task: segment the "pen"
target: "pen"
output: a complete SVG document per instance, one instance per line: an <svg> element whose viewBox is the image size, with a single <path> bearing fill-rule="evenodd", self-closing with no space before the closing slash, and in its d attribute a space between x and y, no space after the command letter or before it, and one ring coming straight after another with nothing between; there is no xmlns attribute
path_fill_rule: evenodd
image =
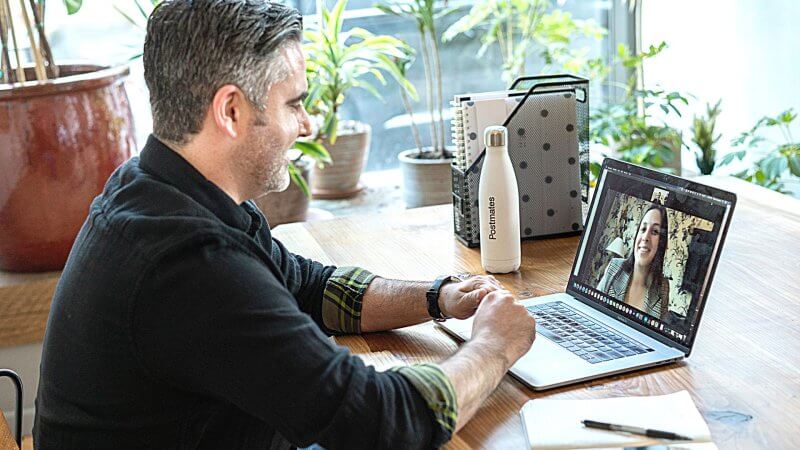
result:
<svg viewBox="0 0 800 450"><path fill-rule="evenodd" d="M585 427L599 429L614 431L625 432L655 438L675 440L682 440L691 441L692 438L665 431L644 428L638 427L607 423L590 420L583 420L582 423Z"/></svg>

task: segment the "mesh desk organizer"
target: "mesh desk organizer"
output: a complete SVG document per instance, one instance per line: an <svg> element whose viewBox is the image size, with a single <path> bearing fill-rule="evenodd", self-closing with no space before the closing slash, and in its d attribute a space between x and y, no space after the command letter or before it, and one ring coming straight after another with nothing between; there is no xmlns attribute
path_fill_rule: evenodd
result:
<svg viewBox="0 0 800 450"><path fill-rule="evenodd" d="M588 80L576 76L564 74L522 77L515 80L507 92L456 96L451 104L454 112L453 137L456 148L456 157L451 167L454 213L454 230L458 239L468 247L480 246L480 226L478 202L478 188L485 151L483 132L486 126L500 123L483 123L475 107L484 106L496 117L505 117L502 123L508 130L508 152L514 168L520 195L520 231L522 240L537 238L579 234L582 230L588 207L589 163L589 97ZM487 106L486 97L496 98L501 93L501 103Z"/></svg>

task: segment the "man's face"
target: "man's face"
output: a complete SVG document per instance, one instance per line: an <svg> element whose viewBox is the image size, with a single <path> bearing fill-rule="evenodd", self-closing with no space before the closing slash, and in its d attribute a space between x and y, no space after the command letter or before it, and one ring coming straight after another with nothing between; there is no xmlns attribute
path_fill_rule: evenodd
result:
<svg viewBox="0 0 800 450"><path fill-rule="evenodd" d="M241 145L236 151L241 170L249 177L255 198L270 192L284 191L289 185L290 179L287 168L288 164L287 151L298 137L310 135L311 129L309 118L303 106L303 101L308 89L305 72L305 61L300 45L293 42L282 49L279 58L283 58L288 70L288 75L282 80L272 85L268 92L264 111L262 112L251 106L250 111L252 118L249 123Z"/></svg>

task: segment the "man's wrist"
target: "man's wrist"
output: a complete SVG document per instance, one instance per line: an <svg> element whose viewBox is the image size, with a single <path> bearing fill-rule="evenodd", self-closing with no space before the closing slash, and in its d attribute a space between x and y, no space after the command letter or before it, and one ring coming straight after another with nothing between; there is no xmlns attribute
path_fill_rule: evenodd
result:
<svg viewBox="0 0 800 450"><path fill-rule="evenodd" d="M465 344L479 350L480 354L488 359L494 359L507 371L512 366L511 359L506 352L506 345L498 339L490 336L480 335L478 336L473 336L473 338Z"/></svg>
<svg viewBox="0 0 800 450"><path fill-rule="evenodd" d="M458 278L453 276L448 275L446 276L442 276L433 281L430 288L426 292L427 309L430 317L438 321L442 321L448 318L450 318L442 307L443 303L447 303L442 301L442 292L447 283L454 281L458 281Z"/></svg>
<svg viewBox="0 0 800 450"><path fill-rule="evenodd" d="M437 299L438 306L441 313L445 318L451 318L454 316L448 312L446 307L445 294L447 290L450 286L450 282L445 282L442 286L439 292Z"/></svg>

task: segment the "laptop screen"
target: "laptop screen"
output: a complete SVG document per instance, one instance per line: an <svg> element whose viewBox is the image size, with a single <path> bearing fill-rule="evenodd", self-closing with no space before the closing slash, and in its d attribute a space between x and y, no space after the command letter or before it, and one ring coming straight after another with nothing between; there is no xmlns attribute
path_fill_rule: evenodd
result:
<svg viewBox="0 0 800 450"><path fill-rule="evenodd" d="M686 348L691 348L711 279L735 201L733 194L617 161L611 160L606 163L598 181L586 226L570 277L568 291L592 302L596 302Z"/></svg>

